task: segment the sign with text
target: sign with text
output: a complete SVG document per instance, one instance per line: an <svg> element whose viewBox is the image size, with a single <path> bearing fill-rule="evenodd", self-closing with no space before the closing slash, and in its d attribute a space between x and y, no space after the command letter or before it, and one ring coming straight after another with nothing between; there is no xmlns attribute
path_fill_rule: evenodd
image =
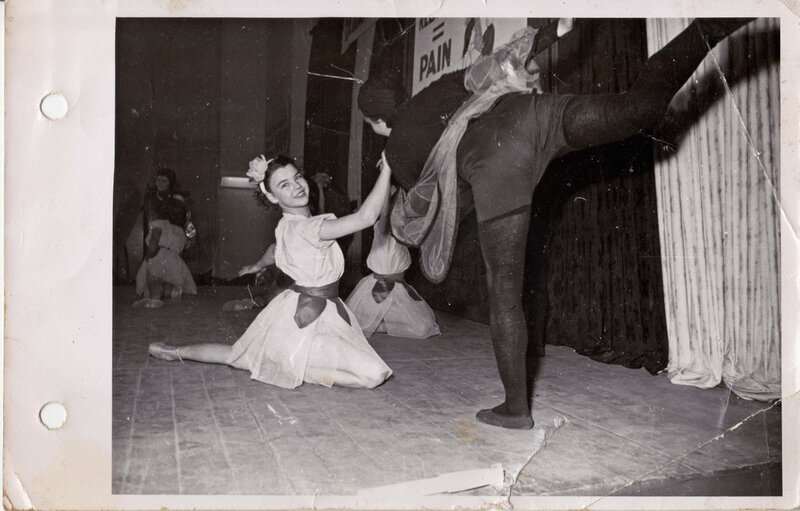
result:
<svg viewBox="0 0 800 511"><path fill-rule="evenodd" d="M493 50L510 41L512 35L527 25L527 18L417 18L414 45L414 69L412 95L416 95L420 91L443 75L467 67L483 54L491 54Z"/></svg>

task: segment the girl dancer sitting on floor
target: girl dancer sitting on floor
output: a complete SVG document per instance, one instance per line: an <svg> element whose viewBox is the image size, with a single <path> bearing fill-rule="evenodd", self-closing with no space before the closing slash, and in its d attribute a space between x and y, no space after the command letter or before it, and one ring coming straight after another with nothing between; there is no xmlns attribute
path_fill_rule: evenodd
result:
<svg viewBox="0 0 800 511"><path fill-rule="evenodd" d="M175 299L180 299L183 294L197 294L197 289L189 268L181 257L181 253L189 241L184 228L164 218L154 218L149 221L145 257L136 275L136 294L144 297L134 303L134 307L156 308L164 306L162 300L165 295Z"/></svg>
<svg viewBox="0 0 800 511"><path fill-rule="evenodd" d="M262 156L252 161L248 173L269 201L282 209L283 217L276 228L275 261L277 266L296 282L272 300L233 346L215 343L175 347L156 342L149 346L149 355L166 360L186 359L204 362L226 364L251 371L251 378L285 388L294 388L306 382L327 386L338 385L352 387L373 388L384 382L391 374L391 370L369 345L355 317L338 297L338 282L344 271L344 256L335 240L371 226L377 220L389 189L390 170L383 157L380 164L380 174L373 189L357 212L337 219L333 214L311 216L308 204L310 186L289 157L281 156L268 160Z"/></svg>
<svg viewBox="0 0 800 511"><path fill-rule="evenodd" d="M366 261L368 268L374 272L361 280L348 298L346 303L355 315L362 327L364 334L368 337L377 332L399 337L426 338L440 333L433 311L415 290L404 279L404 273L410 265L411 259L408 249L402 245L392 236L390 223L391 201L388 195L379 219L374 226L374 237L371 249Z"/></svg>
<svg viewBox="0 0 800 511"><path fill-rule="evenodd" d="M267 283L255 286L252 290L247 286L249 298L226 302L223 306L224 311L238 311L252 309L258 307L263 307L287 287L290 283L287 276L279 270L271 267L272 272L267 277ZM268 269L275 264L275 243L272 243L267 249L262 257L254 264L242 267L238 272L237 277L253 274L256 274L256 284L264 276ZM317 173L310 178L316 183L318 203L316 212L312 210L312 214L320 214L325 213L325 188L332 182L332 177L326 173ZM258 195L259 201L265 203L269 208L274 207L259 190Z"/></svg>

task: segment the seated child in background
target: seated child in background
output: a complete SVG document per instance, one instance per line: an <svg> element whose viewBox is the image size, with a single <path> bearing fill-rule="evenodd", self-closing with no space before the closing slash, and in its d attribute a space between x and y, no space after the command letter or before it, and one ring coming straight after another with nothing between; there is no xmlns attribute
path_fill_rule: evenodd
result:
<svg viewBox="0 0 800 511"><path fill-rule="evenodd" d="M346 302L355 315L363 329L364 335L368 337L377 332L399 337L424 338L441 334L433 311L417 292L404 279L404 272L410 266L411 258L407 248L395 240L391 233L390 221L391 201L388 196L379 219L374 226L374 237L371 249L366 261L368 268L374 272L362 279L350 295Z"/></svg>
<svg viewBox="0 0 800 511"><path fill-rule="evenodd" d="M189 268L180 256L189 241L183 228L166 220L157 218L149 221L148 234L145 241L147 246L145 257L136 275L136 293L144 298L134 303L134 307L156 308L163 306L162 298L167 295L174 299L180 299L183 294L197 294L197 289Z"/></svg>

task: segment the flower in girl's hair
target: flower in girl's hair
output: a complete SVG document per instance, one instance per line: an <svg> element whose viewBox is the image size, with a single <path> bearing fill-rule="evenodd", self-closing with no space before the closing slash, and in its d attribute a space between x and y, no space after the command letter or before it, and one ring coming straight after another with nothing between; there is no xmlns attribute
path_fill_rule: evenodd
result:
<svg viewBox="0 0 800 511"><path fill-rule="evenodd" d="M257 157L249 162L249 168L247 174L251 179L257 183L263 181L265 176L266 171L268 167L269 161L268 162L262 154Z"/></svg>

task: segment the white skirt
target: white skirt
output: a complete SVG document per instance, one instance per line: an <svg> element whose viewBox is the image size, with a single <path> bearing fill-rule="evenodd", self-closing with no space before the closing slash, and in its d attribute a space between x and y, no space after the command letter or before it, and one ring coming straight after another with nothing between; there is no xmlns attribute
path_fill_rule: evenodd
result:
<svg viewBox="0 0 800 511"><path fill-rule="evenodd" d="M346 303L356 317L363 330L365 336L369 337L376 331L379 325L383 322L389 335L400 337L415 338L425 338L441 334L433 311L423 299L418 301L411 297L402 283L395 283L393 289L381 303L377 303L372 295L372 290L377 280L374 275L370 274L362 279L348 298Z"/></svg>
<svg viewBox="0 0 800 511"><path fill-rule="evenodd" d="M227 362L231 366L250 371L253 379L285 388L296 388L305 381L330 387L335 381L336 372L339 366L339 359L344 357L346 352L355 349L372 358L385 369L385 377L391 376L391 370L369 344L352 312L347 309L350 325L340 317L332 301L327 301L326 308L316 320L301 329L294 320L299 294L288 288L276 296L256 318L232 347L232 353ZM325 352L326 367L330 372L312 380L306 374L308 362L316 352Z"/></svg>
<svg viewBox="0 0 800 511"><path fill-rule="evenodd" d="M149 298L149 290L147 284L148 276L159 279L181 289L184 294L197 295L197 288L190 271L188 267L181 257L173 251L161 246L158 252L154 257L143 261L136 275L136 291L137 295L143 295Z"/></svg>

